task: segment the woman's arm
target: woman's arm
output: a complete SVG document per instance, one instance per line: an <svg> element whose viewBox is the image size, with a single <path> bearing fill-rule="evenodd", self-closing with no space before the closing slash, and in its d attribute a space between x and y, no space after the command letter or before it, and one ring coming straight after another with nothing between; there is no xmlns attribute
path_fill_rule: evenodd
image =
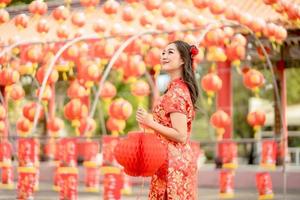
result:
<svg viewBox="0 0 300 200"><path fill-rule="evenodd" d="M162 125L159 123L154 121L150 115L143 109L139 108L136 115L136 118L139 123L153 129L158 132L162 135L171 140L178 142L184 142L186 141L187 133L187 118L185 114L179 113L178 112L170 113L171 122L172 124L172 128Z"/></svg>

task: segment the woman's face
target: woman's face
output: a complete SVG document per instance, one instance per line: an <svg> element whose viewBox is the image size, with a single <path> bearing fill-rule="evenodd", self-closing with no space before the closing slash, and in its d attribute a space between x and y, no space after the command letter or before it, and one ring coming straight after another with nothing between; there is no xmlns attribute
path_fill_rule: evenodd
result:
<svg viewBox="0 0 300 200"><path fill-rule="evenodd" d="M175 44L173 43L172 43L168 45L162 52L160 60L162 68L162 70L166 71L166 72L170 71L179 70L183 64L183 62L180 56L180 54Z"/></svg>

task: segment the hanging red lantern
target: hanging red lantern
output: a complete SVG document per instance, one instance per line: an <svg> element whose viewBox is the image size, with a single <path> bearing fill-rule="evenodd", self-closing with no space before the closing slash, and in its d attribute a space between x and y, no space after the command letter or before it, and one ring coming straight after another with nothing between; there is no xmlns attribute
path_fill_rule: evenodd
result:
<svg viewBox="0 0 300 200"><path fill-rule="evenodd" d="M60 26L59 26L56 32L57 37L60 39L68 39L69 37L69 29L66 25L62 25Z"/></svg>
<svg viewBox="0 0 300 200"><path fill-rule="evenodd" d="M205 35L205 40L206 44L208 44L210 46L219 46L223 44L224 43L224 39L225 35L223 30L219 28L211 30Z"/></svg>
<svg viewBox="0 0 300 200"><path fill-rule="evenodd" d="M222 167L225 168L232 169L236 169L238 164L237 161L237 145L235 142L229 141L224 142L218 143L218 154L222 163Z"/></svg>
<svg viewBox="0 0 300 200"><path fill-rule="evenodd" d="M3 140L1 141L0 142L0 165L3 166L10 166L12 163L12 159L11 161L13 148L11 143L7 140Z"/></svg>
<svg viewBox="0 0 300 200"><path fill-rule="evenodd" d="M64 125L64 124L63 120L57 117L54 117L50 118L47 122L47 129L49 132L51 136L57 136L57 133L61 130L63 129Z"/></svg>
<svg viewBox="0 0 300 200"><path fill-rule="evenodd" d="M64 115L67 119L72 121L73 125L77 127L80 125L79 121L82 117L83 118L87 117L88 113L88 109L86 105L85 105L78 99L72 99L71 101L67 103L64 107Z"/></svg>
<svg viewBox="0 0 300 200"><path fill-rule="evenodd" d="M255 33L257 34L255 35L261 36L261 32L263 31L265 26L266 26L266 22L263 19L259 18L254 18L249 25L249 28Z"/></svg>
<svg viewBox="0 0 300 200"><path fill-rule="evenodd" d="M85 86L89 88L90 87L92 86L95 81L99 80L100 76L100 71L98 66L97 63L90 61L85 61L78 69L78 75L77 75L79 80L85 82Z"/></svg>
<svg viewBox="0 0 300 200"><path fill-rule="evenodd" d="M256 174L256 184L259 195L259 199L273 199L274 197L274 195L272 187L272 182L270 174L266 172L261 172Z"/></svg>
<svg viewBox="0 0 300 200"><path fill-rule="evenodd" d="M210 1L209 4L209 8L211 13L215 15L219 15L223 13L225 10L226 5L224 1L222 0L212 0L214 1Z"/></svg>
<svg viewBox="0 0 300 200"><path fill-rule="evenodd" d="M118 2L114 0L109 0L105 2L103 6L103 10L105 14L110 15L116 14L118 11L120 6L119 2Z"/></svg>
<svg viewBox="0 0 300 200"><path fill-rule="evenodd" d="M179 20L182 24L186 25L186 24L194 22L193 21L193 16L189 9L182 9L179 13Z"/></svg>
<svg viewBox="0 0 300 200"><path fill-rule="evenodd" d="M22 86L17 84L14 84L12 87L11 91L9 92L9 96L15 101L17 101L21 99L25 96L25 94L24 90Z"/></svg>
<svg viewBox="0 0 300 200"><path fill-rule="evenodd" d="M36 26L36 31L41 34L45 34L48 33L48 32L50 28L48 22L47 23L46 19L43 19L39 20L39 21Z"/></svg>
<svg viewBox="0 0 300 200"><path fill-rule="evenodd" d="M209 3L210 0L193 0L193 4L196 8L200 9L204 9L204 8L208 7Z"/></svg>
<svg viewBox="0 0 300 200"><path fill-rule="evenodd" d="M193 23L196 29L197 28L202 28L207 24L207 20L201 15L195 15L197 16L193 17Z"/></svg>
<svg viewBox="0 0 300 200"><path fill-rule="evenodd" d="M252 22L253 18L250 14L246 13L241 13L238 17L238 19L237 19L240 24L244 25L249 27Z"/></svg>
<svg viewBox="0 0 300 200"><path fill-rule="evenodd" d="M35 0L33 1L29 4L28 9L30 13L36 16L41 16L45 14L47 12L48 8L47 4L41 0Z"/></svg>
<svg viewBox="0 0 300 200"><path fill-rule="evenodd" d="M201 85L202 87L210 98L214 96L214 94L222 88L222 81L217 74L213 73L209 73L204 76L201 81Z"/></svg>
<svg viewBox="0 0 300 200"><path fill-rule="evenodd" d="M19 120L18 118L16 125L18 134L21 136L27 136L31 130L32 126L31 122L26 118L22 117Z"/></svg>
<svg viewBox="0 0 300 200"><path fill-rule="evenodd" d="M261 127L262 126L265 124L266 116L264 112L262 111L252 111L254 112L249 113L247 117L247 120L249 124L253 127L255 133L255 137L257 136L256 133L257 134Z"/></svg>
<svg viewBox="0 0 300 200"><path fill-rule="evenodd" d="M4 9L0 9L0 25L1 25L9 21L10 17L9 18L9 13Z"/></svg>
<svg viewBox="0 0 300 200"><path fill-rule="evenodd" d="M17 15L14 19L14 23L17 28L23 29L27 28L29 21L29 17L25 14L21 14Z"/></svg>
<svg viewBox="0 0 300 200"><path fill-rule="evenodd" d="M226 7L225 11L225 15L226 19L235 21L236 20L238 19L239 12L237 8L233 6L229 6L227 7Z"/></svg>
<svg viewBox="0 0 300 200"><path fill-rule="evenodd" d="M91 166L88 164L93 164L97 165L101 163L97 163L97 156L99 152L100 148L100 146L98 142L96 141L85 141L83 144L83 155L82 155L84 159L84 166Z"/></svg>
<svg viewBox="0 0 300 200"><path fill-rule="evenodd" d="M84 181L85 187L85 191L90 192L98 192L100 189L100 172L98 167L97 166L95 167L86 167L85 170L85 176Z"/></svg>
<svg viewBox="0 0 300 200"><path fill-rule="evenodd" d="M224 198L233 198L234 196L234 173L233 171L223 170L220 173L220 177L219 181L220 185L220 189L219 194L220 192L220 197Z"/></svg>
<svg viewBox="0 0 300 200"><path fill-rule="evenodd" d="M270 5L274 4L278 2L278 0L263 0L265 4Z"/></svg>
<svg viewBox="0 0 300 200"><path fill-rule="evenodd" d="M279 26L276 32L275 37L276 42L281 43L287 38L287 31L284 27L280 26Z"/></svg>
<svg viewBox="0 0 300 200"><path fill-rule="evenodd" d="M117 36L122 34L123 32L124 34L124 29L122 25L119 23L114 23L112 26L111 30L110 31L111 35L113 36Z"/></svg>
<svg viewBox="0 0 300 200"><path fill-rule="evenodd" d="M131 116L132 112L132 105L127 101L124 99L121 98L114 100L110 106L109 111L109 115L114 118L117 119L122 120L126 120Z"/></svg>
<svg viewBox="0 0 300 200"><path fill-rule="evenodd" d="M258 94L259 90L259 86L260 88L264 83L264 77L262 73L257 70L253 69L251 69L243 75L243 82L246 88L250 89L256 94Z"/></svg>
<svg viewBox="0 0 300 200"><path fill-rule="evenodd" d="M67 90L67 96L71 99L79 98L77 99L79 99L84 97L88 95L87 91L84 86L80 85L78 81L77 80L72 82Z"/></svg>
<svg viewBox="0 0 300 200"><path fill-rule="evenodd" d="M217 62L225 62L227 59L227 55L226 57L225 50L221 47L212 46L208 48L208 51L206 56L208 61Z"/></svg>
<svg viewBox="0 0 300 200"><path fill-rule="evenodd" d="M123 120L116 119L112 117L109 117L109 118L106 123L107 129L111 132L113 136L118 136L119 133L122 133L126 125L126 122Z"/></svg>
<svg viewBox="0 0 300 200"><path fill-rule="evenodd" d="M9 3L10 5L11 0L0 0L0 8L5 8Z"/></svg>
<svg viewBox="0 0 300 200"><path fill-rule="evenodd" d="M107 81L104 84L100 94L100 97L106 99L113 99L111 98L115 97L116 93L117 93L116 88L113 84Z"/></svg>
<svg viewBox="0 0 300 200"><path fill-rule="evenodd" d="M37 63L41 60L42 56L42 50L41 46L39 46L33 45L35 46L30 46L23 51L22 50L22 54L24 51L24 55L25 54L23 59L25 59L25 61L28 61L35 64L36 67L37 64L35 63ZM24 56L22 55L21 55L22 57Z"/></svg>
<svg viewBox="0 0 300 200"><path fill-rule="evenodd" d="M210 121L211 125L215 127L217 130L217 138L218 140L222 139L223 135L225 131L225 127L226 127L231 124L231 120L228 114L225 112L221 110L218 110L211 116Z"/></svg>
<svg viewBox="0 0 300 200"><path fill-rule="evenodd" d="M25 105L23 108L23 116L25 117L32 122L33 122L35 113L36 111L37 103L33 102L30 102L26 104ZM40 112L39 119L42 119L44 115L44 112L42 108L41 108Z"/></svg>
<svg viewBox="0 0 300 200"><path fill-rule="evenodd" d="M114 150L114 154L117 161L124 167L125 173L132 176L152 176L159 168L165 161L167 156L167 151L165 146L161 143L159 141L156 135L147 133L139 132L129 132L127 138L121 139L116 146Z"/></svg>
<svg viewBox="0 0 300 200"><path fill-rule="evenodd" d="M166 18L170 18L175 16L176 14L176 5L171 1L168 1L164 2L161 6L161 11L162 15Z"/></svg>
<svg viewBox="0 0 300 200"><path fill-rule="evenodd" d="M260 163L260 166L267 169L275 170L276 164L277 149L278 147L277 142L273 140L266 140L262 141L262 155Z"/></svg>
<svg viewBox="0 0 300 200"><path fill-rule="evenodd" d="M124 69L124 73L123 75L125 80L131 78L137 78L143 75L146 71L146 66L141 56L139 55L135 55L130 57L129 58L127 65L124 66L123 71Z"/></svg>
<svg viewBox="0 0 300 200"><path fill-rule="evenodd" d="M115 145L116 146L120 138L119 137L104 135L102 138L102 144L103 162L103 166L111 166L116 162L114 154Z"/></svg>
<svg viewBox="0 0 300 200"><path fill-rule="evenodd" d="M231 44L235 45L239 45L246 46L247 42L247 40L244 36L240 34L236 34L236 36L235 34L231 40Z"/></svg>
<svg viewBox="0 0 300 200"><path fill-rule="evenodd" d="M156 29L160 31L167 31L168 29L168 25L169 25L167 21L165 19L161 19L157 22L156 27Z"/></svg>
<svg viewBox="0 0 300 200"><path fill-rule="evenodd" d="M6 68L2 70L0 70L0 76L1 80L0 81L0 85L4 85L6 86L11 85L19 81L20 75L18 71L11 68Z"/></svg>
<svg viewBox="0 0 300 200"><path fill-rule="evenodd" d="M245 46L239 44L239 45L235 43L234 45L234 43L229 45L226 48L226 53L228 60L232 61L234 65L239 66L240 64L240 60L244 59L246 54L246 51Z"/></svg>
<svg viewBox="0 0 300 200"><path fill-rule="evenodd" d="M149 95L150 93L150 88L148 83L142 80L141 80L134 82L131 86L131 91L132 95L139 97L144 97Z"/></svg>
<svg viewBox="0 0 300 200"><path fill-rule="evenodd" d="M151 48L147 53L145 59L145 63L152 68L157 65L160 65L160 60L161 50L157 48Z"/></svg>
<svg viewBox="0 0 300 200"><path fill-rule="evenodd" d="M106 21L105 23L104 19L101 19L101 18L97 20L93 25L93 29L96 33L100 34L104 32L106 30L107 26Z"/></svg>
<svg viewBox="0 0 300 200"><path fill-rule="evenodd" d="M64 21L68 18L69 14L69 10L64 6L60 6L56 8L52 11L52 16L56 21L60 22Z"/></svg>
<svg viewBox="0 0 300 200"><path fill-rule="evenodd" d="M140 20L139 20L141 25L144 27L152 25L154 21L154 16L149 12L145 12L140 16Z"/></svg>
<svg viewBox="0 0 300 200"><path fill-rule="evenodd" d="M73 25L77 27L77 28L82 27L85 25L86 18L84 13L82 12L76 12L72 14L71 21Z"/></svg>
<svg viewBox="0 0 300 200"><path fill-rule="evenodd" d="M3 167L2 165L1 171L2 169L1 182L1 188L12 189L14 189L14 177L13 175L14 171L13 166L5 165Z"/></svg>
<svg viewBox="0 0 300 200"><path fill-rule="evenodd" d="M41 84L42 84L44 80L46 73L48 70L47 66L46 65L41 67L37 70L36 77L36 78L40 85ZM51 72L49 78L48 76L47 84L55 84L53 83L57 82L59 75L58 76L58 71L55 69L54 68Z"/></svg>
<svg viewBox="0 0 300 200"><path fill-rule="evenodd" d="M135 17L135 13L134 9L130 6L126 6L123 8L122 15L122 19L126 22L131 22L133 21Z"/></svg>

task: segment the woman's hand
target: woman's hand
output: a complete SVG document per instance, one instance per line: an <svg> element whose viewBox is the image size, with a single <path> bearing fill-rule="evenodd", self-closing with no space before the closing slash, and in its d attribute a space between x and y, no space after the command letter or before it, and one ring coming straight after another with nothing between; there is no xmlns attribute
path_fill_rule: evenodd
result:
<svg viewBox="0 0 300 200"><path fill-rule="evenodd" d="M150 127L151 129L151 124L153 121L152 117L146 110L142 108L138 108L137 112L136 113L136 119L138 123L147 127Z"/></svg>

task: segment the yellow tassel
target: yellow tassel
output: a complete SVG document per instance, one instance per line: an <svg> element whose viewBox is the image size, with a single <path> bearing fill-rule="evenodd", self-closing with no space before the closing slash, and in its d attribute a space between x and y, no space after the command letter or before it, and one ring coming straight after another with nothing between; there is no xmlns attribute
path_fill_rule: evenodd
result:
<svg viewBox="0 0 300 200"><path fill-rule="evenodd" d="M66 81L67 80L67 76L66 72L63 72L62 76L63 74L63 80Z"/></svg>

